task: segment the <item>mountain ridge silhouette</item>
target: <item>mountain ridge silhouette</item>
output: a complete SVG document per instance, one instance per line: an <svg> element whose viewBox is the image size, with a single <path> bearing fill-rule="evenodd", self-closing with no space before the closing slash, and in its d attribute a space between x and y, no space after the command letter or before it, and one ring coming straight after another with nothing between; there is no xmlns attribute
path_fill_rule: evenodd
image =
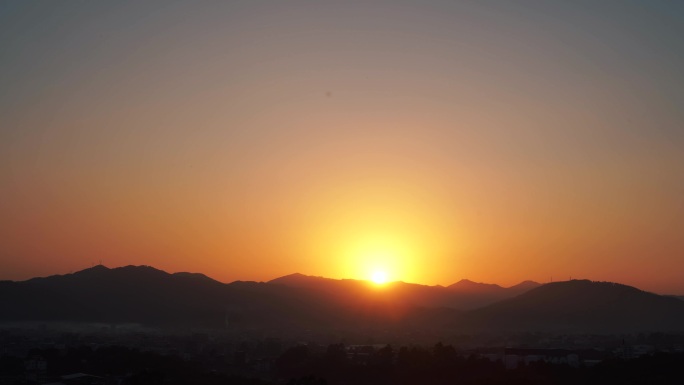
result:
<svg viewBox="0 0 684 385"><path fill-rule="evenodd" d="M495 303L473 311L468 314L470 325L485 329L489 328L511 331L531 330L544 331L623 332L639 330L684 330L684 304L681 300L644 291L634 287L618 283L584 280L571 280L550 283L528 291L518 296Z"/></svg>
<svg viewBox="0 0 684 385"><path fill-rule="evenodd" d="M588 332L657 331L684 330L684 300L650 293L623 284L578 280L540 284L525 282L506 288L494 285L464 282L487 294L504 292L509 297L489 302L476 308L460 309L453 305L482 301L482 292L468 293L454 292L453 288L396 282L379 285L357 280L338 280L295 273L266 282L239 281L223 283L199 273L168 273L149 266L128 266L112 269L100 265L74 273L35 278L24 281L0 281L0 322L78 322L135 323L164 327L239 328L262 328L319 329L385 327L464 331L533 331Z"/></svg>

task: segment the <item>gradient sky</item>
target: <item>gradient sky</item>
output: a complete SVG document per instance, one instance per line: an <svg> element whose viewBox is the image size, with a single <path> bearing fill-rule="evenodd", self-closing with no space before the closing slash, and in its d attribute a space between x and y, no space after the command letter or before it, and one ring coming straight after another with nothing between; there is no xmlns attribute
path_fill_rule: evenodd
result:
<svg viewBox="0 0 684 385"><path fill-rule="evenodd" d="M109 267L143 263L169 271L202 272L221 281L266 280L294 272L338 278L369 278L375 270L385 271L391 280L448 285L462 278L511 285L528 278L542 282L575 278L615 281L658 292L684 294L684 2L669 1L261 1L170 2L0 1L0 279L20 279L80 270L100 261Z"/></svg>

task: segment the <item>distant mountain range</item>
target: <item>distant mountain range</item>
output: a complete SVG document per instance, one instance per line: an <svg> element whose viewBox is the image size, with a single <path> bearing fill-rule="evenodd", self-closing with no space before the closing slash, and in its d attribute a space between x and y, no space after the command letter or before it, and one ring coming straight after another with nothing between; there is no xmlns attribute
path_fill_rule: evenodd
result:
<svg viewBox="0 0 684 385"><path fill-rule="evenodd" d="M360 280L339 280L294 274L278 278L266 283L246 282L221 283L201 274L183 273L170 274L148 266L129 266L111 269L101 265L71 274L37 278L18 282L0 280L0 322L51 321L75 322L136 323L158 327L175 327L288 330L299 329L403 328L443 330L455 332L498 331L620 332L627 331L684 331L684 303L681 299L653 294L628 286L612 283L577 280L544 284L526 281L509 288L463 280L447 287L394 282L379 286Z"/></svg>
<svg viewBox="0 0 684 385"><path fill-rule="evenodd" d="M386 300L407 305L426 307L447 307L462 310L469 310L484 306L504 299L513 297L533 288L542 285L531 281L526 281L512 287L506 288L493 284L478 283L467 280L462 280L448 287L438 286L430 286L400 282L390 282L380 286L375 285L366 281L349 279L339 280L320 277L308 276L296 273L272 280L267 283L324 292L337 300L347 303L353 303L368 293L378 292Z"/></svg>

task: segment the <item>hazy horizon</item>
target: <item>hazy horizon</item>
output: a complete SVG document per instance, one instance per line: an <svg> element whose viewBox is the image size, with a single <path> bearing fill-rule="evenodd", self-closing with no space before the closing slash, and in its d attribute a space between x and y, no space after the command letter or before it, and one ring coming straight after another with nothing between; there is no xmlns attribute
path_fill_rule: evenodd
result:
<svg viewBox="0 0 684 385"><path fill-rule="evenodd" d="M684 3L660 1L515 1L297 1L1 2L0 9L0 262L2 278L16 280L80 270L98 262L114 266L146 264L167 271L201 272L223 282L243 280L264 281L295 272L332 278L368 279L378 273L390 280L447 286L462 278L508 286L527 280L546 282L570 277L616 282L663 294L684 294L684 52Z"/></svg>

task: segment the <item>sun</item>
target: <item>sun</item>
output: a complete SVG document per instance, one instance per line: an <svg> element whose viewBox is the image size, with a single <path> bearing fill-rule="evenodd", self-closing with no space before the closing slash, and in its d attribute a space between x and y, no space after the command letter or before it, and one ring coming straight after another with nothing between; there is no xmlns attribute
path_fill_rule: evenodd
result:
<svg viewBox="0 0 684 385"><path fill-rule="evenodd" d="M384 271L374 271L372 275L371 279L375 284L380 285L384 284L388 281L388 277L386 272Z"/></svg>

